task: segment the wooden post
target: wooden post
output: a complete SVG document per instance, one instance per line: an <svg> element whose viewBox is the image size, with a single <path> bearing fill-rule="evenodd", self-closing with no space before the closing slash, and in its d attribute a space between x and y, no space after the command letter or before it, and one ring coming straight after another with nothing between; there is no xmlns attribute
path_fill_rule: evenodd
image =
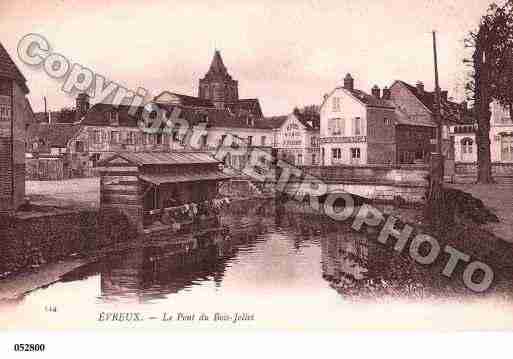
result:
<svg viewBox="0 0 513 359"><path fill-rule="evenodd" d="M442 152L442 122L440 110L441 110L441 100L438 76L437 50L436 45L436 32L433 30L434 73L435 71L435 91L436 101L434 114L437 125L437 152L431 154L430 167L430 181L425 212L425 216L432 228L438 230L443 228L444 216L443 190L444 168L444 160Z"/></svg>

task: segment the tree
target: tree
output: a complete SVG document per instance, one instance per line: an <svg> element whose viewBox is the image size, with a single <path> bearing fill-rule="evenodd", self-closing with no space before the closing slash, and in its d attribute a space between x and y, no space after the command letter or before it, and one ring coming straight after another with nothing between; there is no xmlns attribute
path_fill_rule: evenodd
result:
<svg viewBox="0 0 513 359"><path fill-rule="evenodd" d="M470 95L470 99L474 101L474 116L478 125L476 136L478 161L478 183L492 183L491 166L490 143L489 135L490 129L490 104L495 100L510 110L510 114L513 114L513 93L512 89L513 80L513 0L508 0L501 6L494 3L489 6L486 14L482 17L477 32L471 32L466 40L467 46L473 48L472 59L468 61L472 67L471 79L467 86Z"/></svg>

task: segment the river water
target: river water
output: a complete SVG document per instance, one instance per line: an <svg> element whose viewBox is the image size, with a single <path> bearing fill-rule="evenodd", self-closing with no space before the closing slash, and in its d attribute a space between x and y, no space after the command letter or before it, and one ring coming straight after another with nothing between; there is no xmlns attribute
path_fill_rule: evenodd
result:
<svg viewBox="0 0 513 359"><path fill-rule="evenodd" d="M29 293L18 300L0 304L0 328L88 328L119 329L123 328L188 329L214 328L219 329L257 328L364 329L513 329L513 302L507 297L493 296L454 298L408 296L404 297L380 296L373 298L354 296L361 279L368 276L374 253L367 245L365 236L342 227L330 227L324 223L293 214L260 213L240 213L233 219L238 230L227 247L211 249L198 255L199 262L176 267L176 258L162 259L155 263L148 251L141 250L108 258L70 273L57 282ZM105 321L107 312L136 312L141 321ZM232 321L236 317L244 320Z"/></svg>

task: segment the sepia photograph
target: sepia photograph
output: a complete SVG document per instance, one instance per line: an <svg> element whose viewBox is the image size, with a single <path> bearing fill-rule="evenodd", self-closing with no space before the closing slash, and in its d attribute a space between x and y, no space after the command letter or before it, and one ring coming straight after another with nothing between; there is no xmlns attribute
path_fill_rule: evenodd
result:
<svg viewBox="0 0 513 359"><path fill-rule="evenodd" d="M22 333L65 333L70 330L88 331L98 337L111 332L120 333L122 343L136 333L172 334L329 331L337 333L388 332L509 332L513 328L513 0L259 0L153 0L0 0L0 332L18 333L16 339L5 337L6 353L57 351L55 343ZM88 350L102 351L102 341Z"/></svg>

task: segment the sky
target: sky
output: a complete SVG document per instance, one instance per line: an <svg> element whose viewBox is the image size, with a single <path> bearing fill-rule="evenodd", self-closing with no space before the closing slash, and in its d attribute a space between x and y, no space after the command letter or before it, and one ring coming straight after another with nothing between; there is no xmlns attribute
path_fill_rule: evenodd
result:
<svg viewBox="0 0 513 359"><path fill-rule="evenodd" d="M207 72L215 49L219 49L230 74L239 82L239 97L244 98L259 98L265 116L291 113L293 107L320 103L325 93L342 84L345 74L349 72L355 79L355 87L367 92L376 84L382 88L399 79L414 84L421 79L428 90L434 88L432 41L432 29L437 31L440 84L455 100L462 101L464 97L465 67L462 62L465 55L463 40L469 31L475 29L491 0L258 0L157 0L153 1L77 0L0 0L0 39L27 79L30 90L29 98L35 111L44 109L43 95L47 97L49 109L74 106L74 98L61 91L62 83L22 63L16 56L17 43L28 33L42 34L49 41L52 50L130 89L147 88L154 96L164 90L196 96L198 80Z"/></svg>

